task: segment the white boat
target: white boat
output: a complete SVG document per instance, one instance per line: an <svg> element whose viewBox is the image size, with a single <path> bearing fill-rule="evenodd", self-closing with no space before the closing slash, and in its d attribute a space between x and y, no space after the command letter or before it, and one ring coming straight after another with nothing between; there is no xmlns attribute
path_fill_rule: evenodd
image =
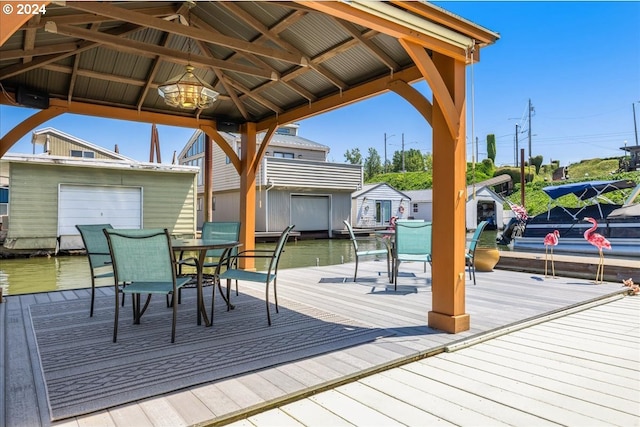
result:
<svg viewBox="0 0 640 427"><path fill-rule="evenodd" d="M548 212L526 219L521 236L513 236L513 249L517 251L544 252L545 248L543 242L548 233L558 230L560 235L558 245L554 247L554 253L564 253L598 255L598 249L589 243L584 237L584 232L593 226L584 217L594 218L598 224L596 232L602 235L611 243L612 249L604 251L608 255L629 258L640 258L640 202L635 199L640 198L640 185L630 180L619 180L617 181L592 181L545 187L543 191L550 197ZM625 191L629 193L623 205L614 203L605 195L614 191ZM559 204L558 199L571 193L578 198L580 207L567 207Z"/></svg>

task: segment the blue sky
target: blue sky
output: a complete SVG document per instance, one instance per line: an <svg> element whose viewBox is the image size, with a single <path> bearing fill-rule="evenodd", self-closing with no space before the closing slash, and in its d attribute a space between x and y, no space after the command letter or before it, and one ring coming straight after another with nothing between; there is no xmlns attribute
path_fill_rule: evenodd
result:
<svg viewBox="0 0 640 427"><path fill-rule="evenodd" d="M542 155L546 164L553 159L564 165L584 159L620 156L622 145L635 145L633 103L640 132L640 2L435 2L448 10L501 35L497 43L481 50L481 61L467 68L467 158L472 161L472 143L477 136L479 160L486 158L486 134L496 134L498 165L512 165L514 161L514 140L516 123L524 130L519 136L520 147L528 158L528 123L526 119L529 98L534 109L531 121L532 156ZM330 147L329 161L343 162L346 149L359 148L365 157L371 146L384 158L384 135L387 134L387 158L400 149L404 133L405 149L432 150L431 128L410 105L396 94L390 93L300 122L299 135ZM65 114L38 127L52 127L109 149L117 143L122 154L144 162L148 160L151 125ZM170 162L174 151L179 152L193 132L189 129L158 126L163 163ZM0 106L0 133L4 135L35 111L23 108ZM31 153L30 135L20 140L9 152ZM424 82L415 86L431 99L430 90Z"/></svg>

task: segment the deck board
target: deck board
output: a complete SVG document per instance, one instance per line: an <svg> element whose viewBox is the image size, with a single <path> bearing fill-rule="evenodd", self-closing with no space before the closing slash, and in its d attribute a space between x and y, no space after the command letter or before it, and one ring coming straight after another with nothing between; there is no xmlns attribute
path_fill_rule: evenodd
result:
<svg viewBox="0 0 640 427"><path fill-rule="evenodd" d="M478 284L466 286L466 308L471 317L471 329L455 335L429 329L426 321L431 305L430 268L424 274L422 263L402 263L402 272L416 274L399 277L399 292L393 292L386 281L386 264L371 260L360 264L358 283L351 282L354 264L284 270L279 273L278 292L282 304L289 300L313 306L395 334L374 342L163 395L77 418L49 423L43 381L32 336L26 332L30 329L29 305L38 302L86 298L88 315L90 291L86 289L7 297L0 308L3 324L0 328L0 355L4 354L2 369L5 392L0 420L8 427L105 425L117 427L135 425L145 426L188 425L237 419L234 425L267 425L280 422L284 425L313 425L314 421L326 420L333 425L396 424L409 421L420 415L437 422L465 425L533 424L544 425L548 420L546 410L552 410L555 415L551 421L597 425L603 417L585 410L583 414L557 406L557 394L544 389L540 384L528 386L532 395L518 395L503 403L499 388L492 383L503 377L485 372L476 379L483 387L468 390L463 387L469 382L458 370L467 368L468 358L454 359L457 352L426 359L334 388L329 383L348 377L358 377L378 366L416 358L417 354L442 351L444 346L513 323L622 291L620 283L592 284L585 280L564 278L544 280L539 275L497 270L490 273L477 273ZM639 329L637 324L620 324L617 319L637 313L638 305L623 298L614 308L610 304L574 314L576 322L561 318L557 324L540 325L540 329L523 334L531 328L489 340L497 354L477 353L478 362L497 368L510 358L530 364L529 368L556 372L555 381L563 380L579 388L581 378L588 378L588 371L593 370L594 383L574 394L593 400L594 392L615 397L639 384L637 360ZM382 397L380 393L400 396L408 390L422 397L404 402L412 408L399 415L382 404L379 408L367 402L367 396ZM584 352L594 350L577 342L588 337L603 339L612 349L585 359ZM616 422L629 421L627 414L613 403L602 410ZM287 395L306 396L311 390L327 386L328 398L316 394L308 399L288 402ZM261 405L283 405L274 415L260 409ZM456 408L460 418L446 419L445 407ZM113 288L109 286L97 288L98 295L113 296ZM548 356L552 368L537 365L532 361ZM437 391L438 397L428 397L422 383ZM240 291L261 288L240 282ZM205 303L209 305L212 288L205 288ZM528 379L534 373L522 370L516 374ZM529 411L531 405L543 405L538 413ZM506 384L513 389L518 381L506 379ZM383 388L385 384L394 387L393 393ZM637 394L631 393L631 401L638 401ZM431 365L421 365L432 360L441 360ZM250 418L241 421L245 410ZM545 336L551 336L551 343L545 343Z"/></svg>

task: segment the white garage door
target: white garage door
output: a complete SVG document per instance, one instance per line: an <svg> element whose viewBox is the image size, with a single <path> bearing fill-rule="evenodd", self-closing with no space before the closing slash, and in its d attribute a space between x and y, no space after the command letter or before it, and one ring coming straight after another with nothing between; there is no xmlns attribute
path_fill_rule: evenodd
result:
<svg viewBox="0 0 640 427"><path fill-rule="evenodd" d="M79 233L75 227L76 224L103 224L108 223L117 228L142 229L142 187L113 187L91 186L61 184L59 188L58 227L58 236L60 236L60 249L74 249L82 247L82 243L78 244ZM78 238L65 239L65 236L78 236Z"/></svg>
<svg viewBox="0 0 640 427"><path fill-rule="evenodd" d="M292 195L291 200L291 214L292 222L295 226L295 231L322 231L330 229L329 223L330 211L330 202L328 196L298 196Z"/></svg>

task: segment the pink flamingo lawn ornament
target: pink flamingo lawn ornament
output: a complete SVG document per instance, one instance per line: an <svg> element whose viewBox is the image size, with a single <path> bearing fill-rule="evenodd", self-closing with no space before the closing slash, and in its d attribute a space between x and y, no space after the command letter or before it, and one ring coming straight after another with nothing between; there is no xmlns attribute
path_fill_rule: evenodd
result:
<svg viewBox="0 0 640 427"><path fill-rule="evenodd" d="M584 237L589 243L598 248L599 252L599 262L596 274L596 283L603 283L604 261L604 257L602 249L605 248L611 250L611 244L605 237L600 234L595 232L598 226L598 224L596 220L590 217L585 217L584 220L589 222L594 225L589 229L584 232ZM600 275L600 282L597 280Z"/></svg>
<svg viewBox="0 0 640 427"><path fill-rule="evenodd" d="M550 246L550 254L552 270L552 277L556 278L555 277L555 272L553 254L553 247L558 245L559 241L559 230L555 230L552 232L547 234L544 239L545 251L545 279L547 276L547 261L549 249Z"/></svg>

